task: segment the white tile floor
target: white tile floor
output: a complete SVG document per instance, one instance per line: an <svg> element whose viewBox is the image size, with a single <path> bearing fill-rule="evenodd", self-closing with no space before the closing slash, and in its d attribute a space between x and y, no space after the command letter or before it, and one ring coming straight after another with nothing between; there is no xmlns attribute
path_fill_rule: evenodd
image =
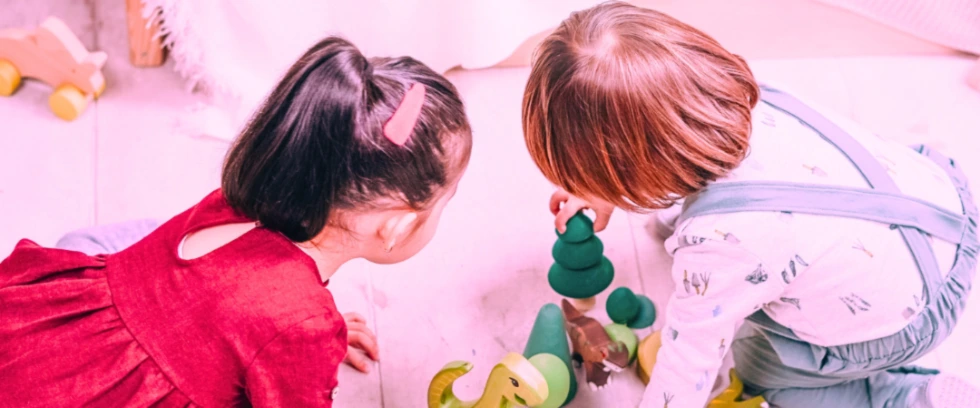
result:
<svg viewBox="0 0 980 408"><path fill-rule="evenodd" d="M471 165L455 199L446 210L439 234L422 254L403 264L382 267L358 261L344 267L331 284L342 311L359 311L372 321L380 340L383 362L369 375L343 368L341 406L372 407L421 406L430 376L449 360L464 359L475 363L474 371L458 381L458 395L476 398L491 367L506 351L521 351L539 306L560 300L545 282L554 236L545 203L552 189L532 165L521 140L520 101L528 70L514 69L459 73L452 77L465 98L474 128L475 145ZM48 87L29 81L14 97L0 100L0 253L8 253L19 238L28 237L48 246L70 229L140 217L171 217L218 186L218 170L227 144L182 135L174 123L202 98L185 92L179 79L168 67L142 70L129 66L122 1L95 0L87 2L15 0L0 17L0 27L35 24L50 13L64 17L88 47L109 51L107 92L74 123L62 123L47 110ZM951 57L899 57L805 60L751 61L757 77L844 114L880 133L907 142L926 142L959 159L973 180L980 180L980 116L980 94L962 84L972 59ZM645 232L646 216L619 213L601 237L616 268L616 284L649 294L661 309L672 287L666 272L669 262L660 244ZM924 362L980 382L980 355L974 342L980 331L980 300L975 297L953 337ZM614 389L593 393L583 387L573 407L633 407L639 400L643 387L632 373L618 375ZM594 315L601 320L606 318L600 307Z"/></svg>

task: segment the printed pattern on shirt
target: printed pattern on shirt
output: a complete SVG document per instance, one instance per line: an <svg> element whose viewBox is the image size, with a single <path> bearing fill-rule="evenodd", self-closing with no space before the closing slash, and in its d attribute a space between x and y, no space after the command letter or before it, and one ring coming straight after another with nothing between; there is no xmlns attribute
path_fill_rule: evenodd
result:
<svg viewBox="0 0 980 408"><path fill-rule="evenodd" d="M788 265L788 269L784 269L781 274L783 281L787 284L791 283L796 277L798 273L797 270L797 264L802 268L809 266L808 262L807 264L798 254L794 256L794 258L789 261Z"/></svg>
<svg viewBox="0 0 980 408"><path fill-rule="evenodd" d="M702 273L695 273L691 281L691 285L694 289L696 294L704 297L707 293L710 282L711 272L704 272Z"/></svg>
<svg viewBox="0 0 980 408"><path fill-rule="evenodd" d="M864 246L864 244L859 238L852 247L852 249L858 250L864 252L869 258L873 258L874 254Z"/></svg>
<svg viewBox="0 0 980 408"><path fill-rule="evenodd" d="M785 289L780 279L769 279L770 273L759 259L740 248L742 242L734 234L720 230L707 230L715 233L709 239L697 234L685 234L680 230L676 243L674 267L677 285L673 300L675 307L670 311L668 321L663 330L664 339L658 360L646 399L651 400L652 395L658 395L667 406L692 406L703 403L712 387L722 360L730 350L736 324L769 301L778 299L778 294ZM690 372L689 377L665 379L657 374L661 368L673 373L679 372L670 367L674 358Z"/></svg>
<svg viewBox="0 0 980 408"><path fill-rule="evenodd" d="M768 279L768 275L763 268L761 263L751 274L746 277L746 281L756 285L764 282Z"/></svg>
<svg viewBox="0 0 980 408"><path fill-rule="evenodd" d="M780 301L786 303L790 304L794 306L799 310L802 310L801 303L799 298L785 297L780 297Z"/></svg>
<svg viewBox="0 0 980 408"><path fill-rule="evenodd" d="M679 249L695 245L701 244L707 239L703 237L685 235L678 235L678 249Z"/></svg>
<svg viewBox="0 0 980 408"><path fill-rule="evenodd" d="M725 232L719 230L715 230L715 233L721 236L724 241L729 242L736 244L740 243L740 241L735 235L731 233Z"/></svg>
<svg viewBox="0 0 980 408"><path fill-rule="evenodd" d="M780 211L774 214L748 216L742 213L697 217L677 226L676 238L665 245L674 257L672 275L677 287L665 313L664 341L644 399L644 404L671 406L703 406L724 356L731 350L737 322L762 309L774 319L813 341L824 341L830 333L857 341L874 330L882 331L914 318L924 307L923 287L915 285L913 296L909 277L902 274L882 275L879 269L906 268L891 259L896 243L884 240L886 226L869 226L835 217L819 220L803 212ZM762 106L754 112L752 151L732 176L718 182L762 180L865 187L866 182L847 159L809 128L779 111ZM887 140L864 140L859 132L852 132L902 188L913 184L915 176L937 185L949 185L946 174L936 167L911 166L926 161L911 150ZM880 282L893 276L903 289L898 293L885 293ZM942 188L921 188L908 191L924 199L943 192ZM942 244L931 238L929 243Z"/></svg>
<svg viewBox="0 0 980 408"><path fill-rule="evenodd" d="M820 177L829 177L829 174L819 167L817 166L812 166L805 164L801 165L806 169L809 170L812 175Z"/></svg>
<svg viewBox="0 0 980 408"><path fill-rule="evenodd" d="M839 298L850 311L852 315L856 315L860 312L865 312L871 310L871 304L870 304L860 296L851 292L848 296L842 296Z"/></svg>

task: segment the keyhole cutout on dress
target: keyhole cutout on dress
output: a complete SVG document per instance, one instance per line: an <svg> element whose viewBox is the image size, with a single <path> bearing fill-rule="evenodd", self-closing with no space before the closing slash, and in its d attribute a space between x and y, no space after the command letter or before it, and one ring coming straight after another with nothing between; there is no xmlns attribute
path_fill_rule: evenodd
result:
<svg viewBox="0 0 980 408"><path fill-rule="evenodd" d="M191 232L184 236L180 242L177 249L178 257L184 260L193 260L205 256L214 251L228 244L249 232L257 226L254 222L247 222L243 223L235 223L209 227Z"/></svg>

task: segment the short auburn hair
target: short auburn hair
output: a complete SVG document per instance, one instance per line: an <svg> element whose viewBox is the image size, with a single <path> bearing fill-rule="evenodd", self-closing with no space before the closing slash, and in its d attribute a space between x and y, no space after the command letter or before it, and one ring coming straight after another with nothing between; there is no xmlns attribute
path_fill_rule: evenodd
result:
<svg viewBox="0 0 980 408"><path fill-rule="evenodd" d="M523 130L530 155L549 181L578 196L597 198L631 210L666 208L736 168L747 154L751 129L751 112L759 99L759 88L745 60L729 52L710 36L663 13L620 2L608 2L570 15L536 50L523 102Z"/></svg>

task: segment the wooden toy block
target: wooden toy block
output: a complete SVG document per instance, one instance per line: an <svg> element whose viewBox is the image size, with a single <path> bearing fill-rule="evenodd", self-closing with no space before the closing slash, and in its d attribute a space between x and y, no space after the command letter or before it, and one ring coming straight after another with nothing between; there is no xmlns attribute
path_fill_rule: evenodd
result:
<svg viewBox="0 0 980 408"><path fill-rule="evenodd" d="M549 388L549 399L539 408L555 408L570 403L577 393L577 381L573 369L563 313L559 307L552 303L547 303L540 309L532 327L523 355L535 364L542 355L551 355L562 362L562 367L565 371L564 377L559 373L548 372L543 367L539 368L548 380ZM568 383L564 397L561 393L560 386L555 383Z"/></svg>
<svg viewBox="0 0 980 408"><path fill-rule="evenodd" d="M967 76L966 81L969 86L978 91L980 91L980 59L978 59Z"/></svg>
<svg viewBox="0 0 980 408"><path fill-rule="evenodd" d="M568 298L569 303L573 305L576 309L583 312L587 312L591 310L595 307L597 300L595 296L591 296L584 298Z"/></svg>
<svg viewBox="0 0 980 408"><path fill-rule="evenodd" d="M571 386L574 381L574 373L570 368L570 362L566 363L565 359L550 353L538 353L527 359L542 375L545 379L547 385L548 395L546 399L540 404L533 406L536 408L559 408L565 405L575 397L571 392Z"/></svg>
<svg viewBox="0 0 980 408"><path fill-rule="evenodd" d="M566 230L563 234L556 231L558 238L552 250L552 255L555 261L548 273L549 283L553 290L565 297L572 299L572 304L581 311L588 311L595 306L595 296L605 290L613 282L614 270L612 263L603 255L604 247L600 239L595 236L592 219L579 212L566 223Z"/></svg>
<svg viewBox="0 0 980 408"><path fill-rule="evenodd" d="M146 18L143 14L143 0L126 0L127 22L131 64L137 67L157 67L162 65L166 57L162 38L159 34L160 22L159 18Z"/></svg>
<svg viewBox="0 0 980 408"><path fill-rule="evenodd" d="M584 315L567 300L562 299L562 309L566 323L566 329L572 344L573 358L585 368L586 380L593 391L603 388L609 384L611 372L618 372L629 365L629 351L627 345L618 341L614 342L604 328L598 321Z"/></svg>
<svg viewBox="0 0 980 408"><path fill-rule="evenodd" d="M472 401L462 401L453 393L453 385L456 380L472 370L473 365L465 361L453 361L442 368L433 378L428 389L428 408L512 408L516 406L526 406L535 407L541 405L548 397L548 384L541 372L527 359L516 353L508 353L491 371L482 395L479 399Z"/></svg>
<svg viewBox="0 0 980 408"><path fill-rule="evenodd" d="M656 362L657 354L662 344L661 335L661 331L655 331L642 340L638 346L637 355L637 373L643 383L648 384L650 380L651 373Z"/></svg>
<svg viewBox="0 0 980 408"><path fill-rule="evenodd" d="M637 295L628 288L621 287L614 290L607 299L606 306L607 313L613 322L626 325L630 328L637 329L641 329L649 327L654 323L656 316L656 310L652 301L647 297L643 295Z"/></svg>
<svg viewBox="0 0 980 408"><path fill-rule="evenodd" d="M60 118L70 121L78 117L90 101L100 96L106 87L105 79L101 71L107 59L107 54L103 52L89 52L74 33L59 18L49 17L37 29L8 29L0 31L0 96L10 96L17 90L23 78L30 78L42 81L53 87L54 91L49 98L49 107Z"/></svg>

